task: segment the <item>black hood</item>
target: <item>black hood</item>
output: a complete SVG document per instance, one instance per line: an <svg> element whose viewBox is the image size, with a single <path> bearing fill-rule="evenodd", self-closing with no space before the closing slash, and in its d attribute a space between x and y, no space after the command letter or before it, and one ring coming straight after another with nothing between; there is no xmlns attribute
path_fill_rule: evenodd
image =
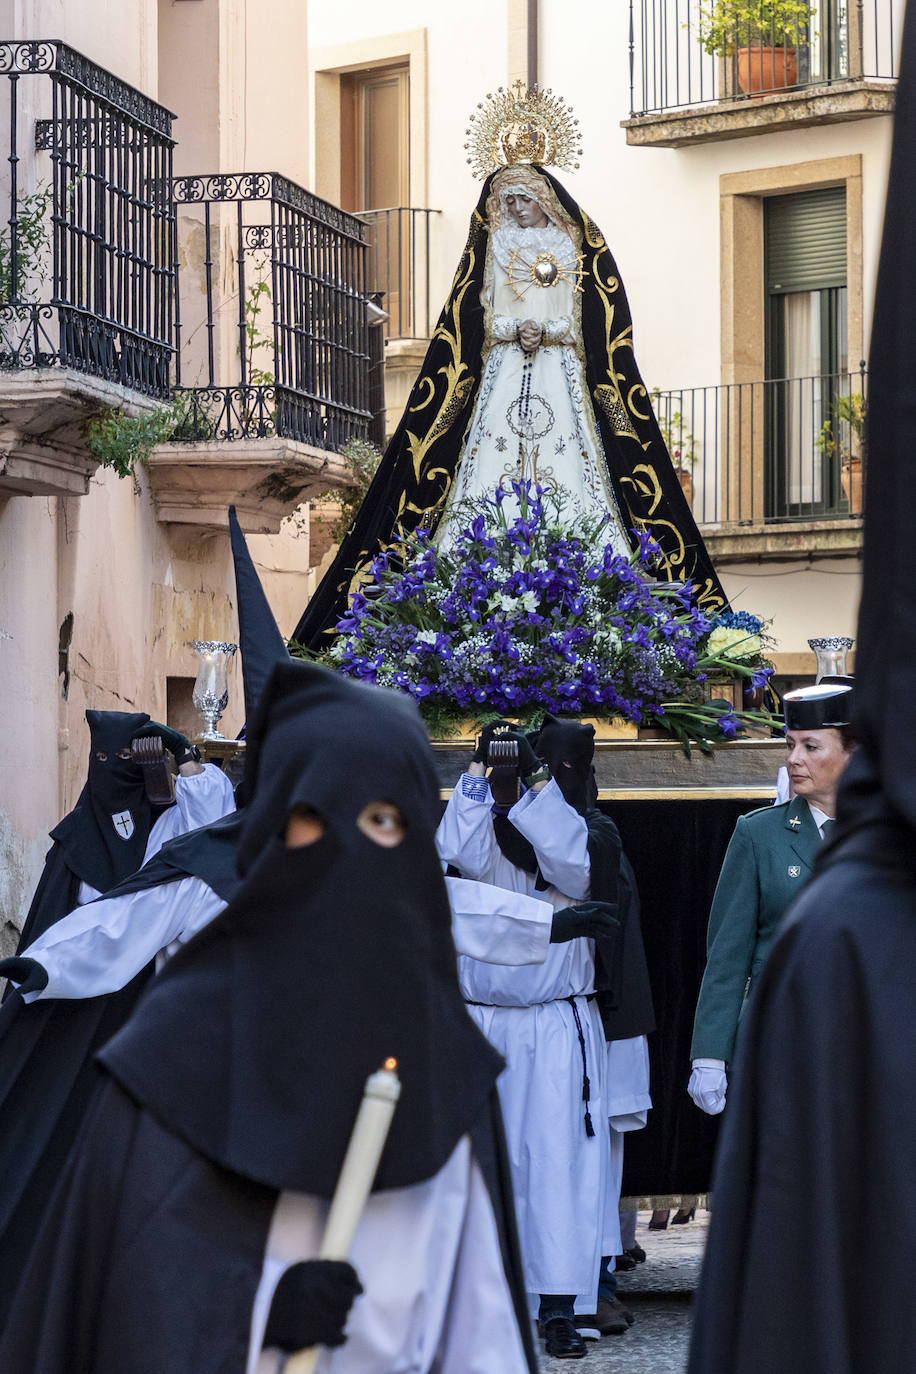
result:
<svg viewBox="0 0 916 1374"><path fill-rule="evenodd" d="M84 881L103 893L142 866L152 823L163 809L152 805L147 798L141 767L130 758L120 758L118 753L129 750L133 736L151 720L147 714L86 710L90 731L90 751L88 779L74 809L49 833L63 851L67 867Z"/></svg>
<svg viewBox="0 0 916 1374"><path fill-rule="evenodd" d="M540 731L534 743L535 752L548 766L567 803L583 817L594 803L592 781L595 731L593 726L576 722L563 722L548 713L544 718Z"/></svg>
<svg viewBox="0 0 916 1374"><path fill-rule="evenodd" d="M329 1196L333 1191L367 1076L391 1055L398 1060L403 1090L375 1187L403 1187L434 1175L485 1107L503 1062L470 1020L460 994L448 899L434 841L439 793L429 742L415 706L400 694L360 685L311 664L291 663L276 667L249 733L247 767L252 799L242 821L238 864L244 883L227 909L176 955L150 989L130 1022L102 1053L101 1059L132 1096L209 1158L262 1184ZM354 824L364 804L377 798L395 803L406 819L406 838L392 850L375 845ZM281 838L289 812L299 802L323 816L327 833L314 845L287 850Z"/></svg>

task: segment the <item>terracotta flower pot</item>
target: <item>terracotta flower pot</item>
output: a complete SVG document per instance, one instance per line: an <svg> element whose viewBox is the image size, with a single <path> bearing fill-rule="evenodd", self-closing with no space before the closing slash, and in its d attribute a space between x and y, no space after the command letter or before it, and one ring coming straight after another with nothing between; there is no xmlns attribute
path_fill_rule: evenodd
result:
<svg viewBox="0 0 916 1374"><path fill-rule="evenodd" d="M796 85L798 70L796 52L794 48L756 46L737 49L737 78L740 89L746 94L758 94L787 88Z"/></svg>
<svg viewBox="0 0 916 1374"><path fill-rule="evenodd" d="M689 469L681 468L676 469L681 488L687 501L688 505L692 507L694 488L692 473Z"/></svg>
<svg viewBox="0 0 916 1374"><path fill-rule="evenodd" d="M861 457L857 456L844 460L841 466L841 486L849 505L850 514L860 515L863 509L862 496L862 464Z"/></svg>

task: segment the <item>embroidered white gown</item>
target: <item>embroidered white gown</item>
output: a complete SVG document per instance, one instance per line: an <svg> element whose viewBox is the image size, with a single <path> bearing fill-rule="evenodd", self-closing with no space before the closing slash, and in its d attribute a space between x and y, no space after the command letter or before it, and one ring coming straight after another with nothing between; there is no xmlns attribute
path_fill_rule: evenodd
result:
<svg viewBox="0 0 916 1374"><path fill-rule="evenodd" d="M592 407L586 392L581 340L577 252L570 235L551 221L542 228L523 228L511 222L492 233L482 300L485 311L485 357L481 382L456 475L437 537L447 547L467 521L465 502L479 509L483 500L520 478L566 489L565 517L583 513L612 515L607 537L623 554L630 550L614 498ZM542 325L543 341L533 354L526 354L517 339L520 322L531 319ZM510 494L504 507L509 520L518 516L518 505Z"/></svg>

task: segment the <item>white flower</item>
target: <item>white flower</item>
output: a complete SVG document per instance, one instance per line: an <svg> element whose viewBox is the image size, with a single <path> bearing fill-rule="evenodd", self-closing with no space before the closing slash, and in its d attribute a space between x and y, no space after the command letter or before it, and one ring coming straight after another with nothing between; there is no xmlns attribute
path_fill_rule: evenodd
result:
<svg viewBox="0 0 916 1374"><path fill-rule="evenodd" d="M735 627L720 626L715 628L710 635L708 645L708 652L711 656L739 660L755 658L761 653L761 642L758 635L750 634L745 630Z"/></svg>
<svg viewBox="0 0 916 1374"><path fill-rule="evenodd" d="M436 630L422 630L417 633L416 637L417 643L435 646L438 636Z"/></svg>
<svg viewBox="0 0 916 1374"><path fill-rule="evenodd" d="M538 596L534 591L528 590L521 595L518 599L519 603L524 610L530 612L536 612L538 605Z"/></svg>

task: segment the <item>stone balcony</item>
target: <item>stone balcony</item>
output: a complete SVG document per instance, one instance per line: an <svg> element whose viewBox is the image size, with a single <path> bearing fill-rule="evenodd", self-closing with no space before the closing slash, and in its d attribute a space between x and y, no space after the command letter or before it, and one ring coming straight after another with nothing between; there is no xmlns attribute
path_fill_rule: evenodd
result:
<svg viewBox="0 0 916 1374"><path fill-rule="evenodd" d="M154 409L159 403L121 385L82 372L55 367L32 370L0 372L0 500L12 496L84 496L98 464L88 451L85 434L86 422L108 407L133 416Z"/></svg>
<svg viewBox="0 0 916 1374"><path fill-rule="evenodd" d="M155 448L148 463L150 489L160 523L203 532L225 531L227 507L233 503L245 534L275 534L284 519L302 503L326 490L352 485L353 477L342 456L292 439L270 436L237 440L166 443Z"/></svg>
<svg viewBox="0 0 916 1374"><path fill-rule="evenodd" d="M798 128L891 115L895 108L896 86L885 81L852 80L825 86L813 86L751 97L743 96L722 99L710 104L670 109L655 113L636 115L621 122L629 146L677 148L771 133L784 128Z"/></svg>

